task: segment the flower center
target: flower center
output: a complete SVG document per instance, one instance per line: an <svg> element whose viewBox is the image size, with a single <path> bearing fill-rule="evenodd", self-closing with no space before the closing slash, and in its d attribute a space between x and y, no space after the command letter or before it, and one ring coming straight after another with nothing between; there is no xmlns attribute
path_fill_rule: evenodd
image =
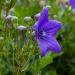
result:
<svg viewBox="0 0 75 75"><path fill-rule="evenodd" d="M40 31L39 33L39 37L42 38L44 36L46 36L46 32L44 31Z"/></svg>
<svg viewBox="0 0 75 75"><path fill-rule="evenodd" d="M44 32L43 30L42 35L45 36L46 34L45 30Z"/></svg>

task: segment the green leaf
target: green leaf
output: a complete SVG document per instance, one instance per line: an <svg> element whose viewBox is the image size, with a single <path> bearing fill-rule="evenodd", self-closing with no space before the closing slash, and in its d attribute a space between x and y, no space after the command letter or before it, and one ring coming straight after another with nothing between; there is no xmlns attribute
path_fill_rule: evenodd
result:
<svg viewBox="0 0 75 75"><path fill-rule="evenodd" d="M51 56L46 56L42 58L41 57L40 64L40 69L44 68L44 67L53 62L53 57Z"/></svg>
<svg viewBox="0 0 75 75"><path fill-rule="evenodd" d="M47 66L48 64L53 63L53 60L54 58L63 54L63 52L59 53L61 54L56 53L52 53L49 51L48 53L47 51L46 57L45 55L42 59L41 57L40 64L40 69L41 69Z"/></svg>

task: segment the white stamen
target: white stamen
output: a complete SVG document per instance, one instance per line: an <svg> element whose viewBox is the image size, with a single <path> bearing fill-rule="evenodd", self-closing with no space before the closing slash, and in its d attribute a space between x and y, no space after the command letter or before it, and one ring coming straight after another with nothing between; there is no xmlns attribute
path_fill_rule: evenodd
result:
<svg viewBox="0 0 75 75"><path fill-rule="evenodd" d="M42 33L44 37L46 34L46 32L44 31Z"/></svg>

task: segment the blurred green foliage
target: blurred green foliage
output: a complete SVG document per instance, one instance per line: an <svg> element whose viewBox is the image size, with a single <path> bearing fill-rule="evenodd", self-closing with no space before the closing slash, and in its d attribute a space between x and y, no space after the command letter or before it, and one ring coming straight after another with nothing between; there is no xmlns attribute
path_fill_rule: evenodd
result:
<svg viewBox="0 0 75 75"><path fill-rule="evenodd" d="M65 3L65 0L46 0L45 4L44 5L48 7L49 13L49 18L52 19L57 20L61 22L62 22L63 26L62 28L59 32L56 37L60 44L62 49L62 52L59 54L53 53L49 51L47 52L46 56L42 57L41 57L39 48L38 47L34 37L32 33L32 26L33 26L35 21L36 21L35 15L40 12L41 12L43 6L39 3L41 3L41 0L0 0L0 75L75 75L75 13L71 8L68 3ZM26 27L27 28L24 34L22 35L25 35L23 39L17 30L17 27L21 25L22 25ZM19 19L14 19L18 21L14 21L9 20L6 23L6 16L8 16L9 15L15 16ZM28 22L24 21L24 18L28 16L29 16L33 19L32 20ZM8 23L9 21L11 22L9 23Z"/></svg>

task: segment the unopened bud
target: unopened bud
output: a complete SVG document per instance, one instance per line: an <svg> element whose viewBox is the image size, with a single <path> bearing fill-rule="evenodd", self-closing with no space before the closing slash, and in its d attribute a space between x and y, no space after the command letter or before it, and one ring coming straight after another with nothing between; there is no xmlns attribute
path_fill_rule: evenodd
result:
<svg viewBox="0 0 75 75"><path fill-rule="evenodd" d="M14 16L12 16L11 21L13 24L13 25L17 26L18 24L18 17Z"/></svg>
<svg viewBox="0 0 75 75"><path fill-rule="evenodd" d="M69 3L69 0L64 0L65 3Z"/></svg>
<svg viewBox="0 0 75 75"><path fill-rule="evenodd" d="M13 25L12 24L11 20L12 16L10 15L8 15L5 20L6 25L8 28L12 28Z"/></svg>
<svg viewBox="0 0 75 75"><path fill-rule="evenodd" d="M41 0L40 3L40 4L42 7L45 6L46 2L46 0Z"/></svg>
<svg viewBox="0 0 75 75"><path fill-rule="evenodd" d="M37 21L40 15L40 13L39 13L34 16Z"/></svg>
<svg viewBox="0 0 75 75"><path fill-rule="evenodd" d="M26 27L22 25L21 25L17 27L17 31L18 35L16 41L17 39L16 43L18 47L18 48L22 48L26 45L24 45L26 40L26 34L25 36L26 31Z"/></svg>
<svg viewBox="0 0 75 75"><path fill-rule="evenodd" d="M1 17L4 18L8 15L7 14L6 10L2 10L1 13Z"/></svg>
<svg viewBox="0 0 75 75"><path fill-rule="evenodd" d="M29 26L32 25L32 18L29 16L25 17L24 16L24 21L25 25Z"/></svg>
<svg viewBox="0 0 75 75"><path fill-rule="evenodd" d="M9 15L13 15L14 13L14 8L11 8L8 13Z"/></svg>
<svg viewBox="0 0 75 75"><path fill-rule="evenodd" d="M46 6L49 10L51 7L50 5L46 5Z"/></svg>
<svg viewBox="0 0 75 75"><path fill-rule="evenodd" d="M17 27L17 31L22 34L26 32L26 27L22 25L21 25Z"/></svg>
<svg viewBox="0 0 75 75"><path fill-rule="evenodd" d="M6 0L6 2L8 5L11 1L12 0Z"/></svg>
<svg viewBox="0 0 75 75"><path fill-rule="evenodd" d="M6 17L7 22L8 21L10 20L10 22L12 17L13 16L9 15Z"/></svg>
<svg viewBox="0 0 75 75"><path fill-rule="evenodd" d="M0 36L0 40L4 40L4 37Z"/></svg>
<svg viewBox="0 0 75 75"><path fill-rule="evenodd" d="M27 22L31 21L33 19L30 17L24 17L24 21Z"/></svg>

